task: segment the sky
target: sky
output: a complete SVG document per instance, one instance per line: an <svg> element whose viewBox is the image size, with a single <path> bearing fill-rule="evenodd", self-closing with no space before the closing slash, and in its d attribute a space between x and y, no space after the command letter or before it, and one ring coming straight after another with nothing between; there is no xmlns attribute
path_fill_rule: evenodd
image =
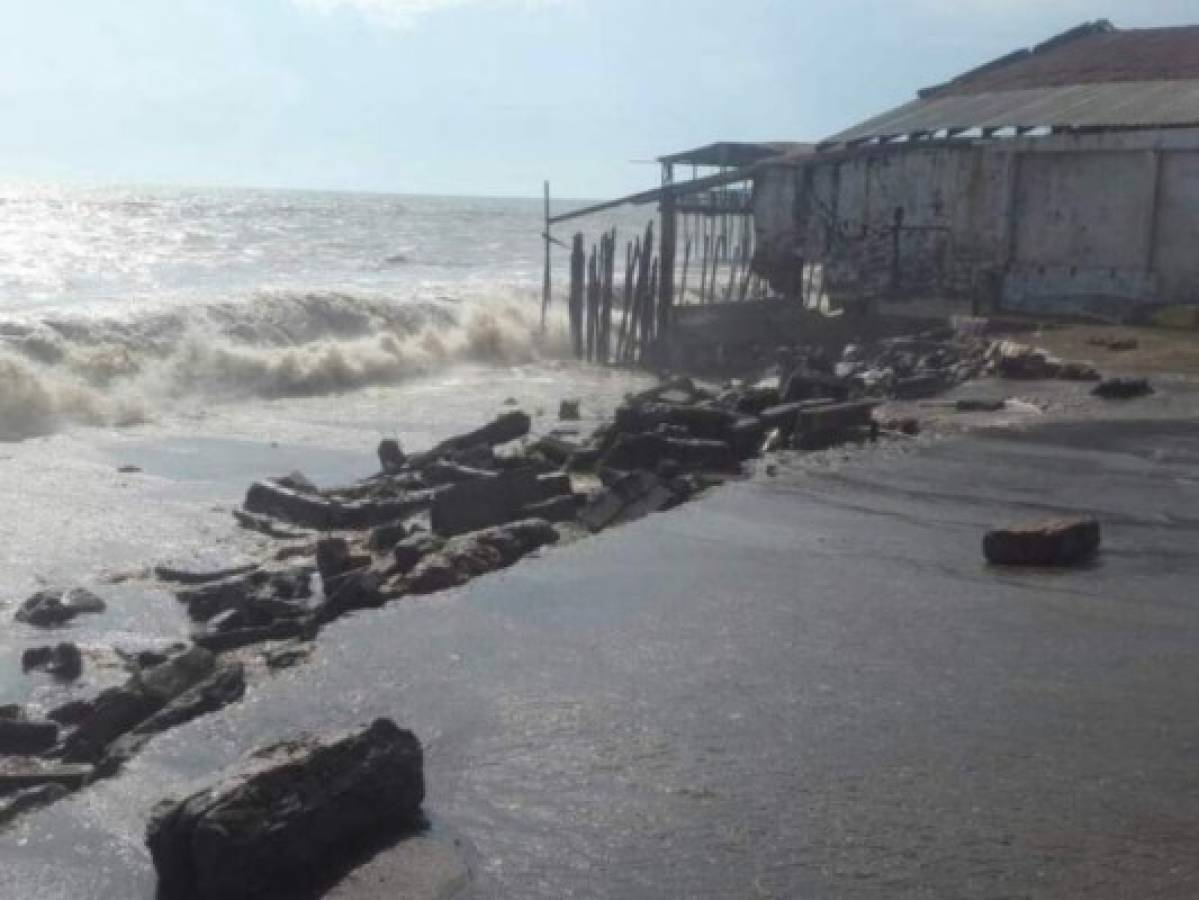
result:
<svg viewBox="0 0 1199 900"><path fill-rule="evenodd" d="M1199 23L1198 0L472 0L5 0L5 51L0 56L0 180L248 186L507 196L535 196L548 178L557 197L605 197L654 185L658 176L652 157L716 140L815 140L912 98L916 90L1087 20L1106 16L1122 28Z"/></svg>

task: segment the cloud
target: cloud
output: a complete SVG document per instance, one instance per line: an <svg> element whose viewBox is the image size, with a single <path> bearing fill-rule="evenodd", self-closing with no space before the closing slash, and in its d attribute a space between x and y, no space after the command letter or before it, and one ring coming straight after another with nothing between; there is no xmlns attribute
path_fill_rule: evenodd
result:
<svg viewBox="0 0 1199 900"><path fill-rule="evenodd" d="M375 22L392 27L408 27L424 15L452 8L469 6L510 7L536 8L560 3L566 0L292 0L298 7L328 14L343 9L354 11Z"/></svg>

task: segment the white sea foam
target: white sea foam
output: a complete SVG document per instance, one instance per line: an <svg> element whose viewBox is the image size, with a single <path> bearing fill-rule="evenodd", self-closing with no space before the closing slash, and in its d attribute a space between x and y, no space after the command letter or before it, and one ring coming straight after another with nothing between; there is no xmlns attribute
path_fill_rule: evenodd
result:
<svg viewBox="0 0 1199 900"><path fill-rule="evenodd" d="M564 354L565 340L557 322L544 337L540 334L536 305L517 297L447 301L408 302L343 294L277 294L261 295L252 301L164 311L132 319L80 318L0 323L0 440L20 440L76 424L120 426L144 421L177 400L191 398L212 402L328 395L376 385L389 385L463 362L513 365Z"/></svg>

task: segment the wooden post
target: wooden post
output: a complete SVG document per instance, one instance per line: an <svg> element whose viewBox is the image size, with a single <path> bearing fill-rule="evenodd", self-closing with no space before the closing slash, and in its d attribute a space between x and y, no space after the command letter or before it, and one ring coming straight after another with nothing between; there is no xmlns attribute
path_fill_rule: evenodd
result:
<svg viewBox="0 0 1199 900"><path fill-rule="evenodd" d="M671 311L674 300L674 282L677 245L677 220L674 194L668 193L662 199L660 213L662 222L660 238L660 275L658 291L657 339L664 340L669 326Z"/></svg>
<svg viewBox="0 0 1199 900"><path fill-rule="evenodd" d="M623 305L620 329L618 336L616 358L617 362L623 362L625 358L626 343L630 319L630 314L634 290L635 273L637 268L640 252L640 239L636 238L636 243L628 242L626 246L626 256L625 279L623 286Z"/></svg>
<svg viewBox="0 0 1199 900"><path fill-rule="evenodd" d="M577 359L583 356L582 318L583 310L583 298L585 271L585 253L582 233L576 233L573 239L571 261L571 275L569 301L569 316L572 348Z"/></svg>
<svg viewBox="0 0 1199 900"><path fill-rule="evenodd" d="M689 266L691 256L692 244L692 239L689 235L686 239L684 249L684 258L679 295L679 303L687 303L687 285Z"/></svg>
<svg viewBox="0 0 1199 900"><path fill-rule="evenodd" d="M547 313L551 297L551 235L550 184L547 179L544 183L544 266L543 289L541 317L541 330L544 334L546 326Z"/></svg>

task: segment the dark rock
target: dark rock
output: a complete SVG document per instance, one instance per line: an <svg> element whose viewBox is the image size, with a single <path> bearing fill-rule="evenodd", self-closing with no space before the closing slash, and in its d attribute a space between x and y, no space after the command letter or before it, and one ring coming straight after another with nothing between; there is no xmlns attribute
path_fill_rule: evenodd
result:
<svg viewBox="0 0 1199 900"><path fill-rule="evenodd" d="M1139 344L1138 340L1134 338L1100 337L1092 337L1087 343L1094 346L1098 346L1114 352L1124 352L1134 350L1138 348Z"/></svg>
<svg viewBox="0 0 1199 900"><path fill-rule="evenodd" d="M543 519L550 522L562 522L574 520L579 507L578 498L572 494L567 494L524 507L521 512L523 517Z"/></svg>
<svg viewBox="0 0 1199 900"><path fill-rule="evenodd" d="M872 420L872 414L878 403L872 400L858 400L804 409L797 415L796 430L807 435L834 435L869 426Z"/></svg>
<svg viewBox="0 0 1199 900"><path fill-rule="evenodd" d="M316 545L316 565L323 583L352 569L351 562L352 555L349 543L346 539L339 537L330 537L319 540Z"/></svg>
<svg viewBox="0 0 1199 900"><path fill-rule="evenodd" d="M68 795L70 791L61 784L51 783L23 789L0 800L0 825L4 825L23 813L46 806Z"/></svg>
<svg viewBox="0 0 1199 900"><path fill-rule="evenodd" d="M316 484L299 471L293 471L287 475L276 478L274 481L281 486L297 492L305 494L318 495L320 492Z"/></svg>
<svg viewBox="0 0 1199 900"><path fill-rule="evenodd" d="M63 595L62 599L65 606L76 614L97 614L105 612L107 608L105 601L94 593L83 588L75 588L68 591Z"/></svg>
<svg viewBox="0 0 1199 900"><path fill-rule="evenodd" d="M222 653L254 644L272 641L300 638L310 639L315 634L316 626L312 619L281 619L267 625L244 627L218 632L207 630L192 634L197 645L213 653Z"/></svg>
<svg viewBox="0 0 1199 900"><path fill-rule="evenodd" d="M412 465L419 467L436 459L476 447L491 448L521 438L528 434L531 426L531 419L526 413L519 411L511 411L500 415L492 422L474 431L448 439L427 452L412 457ZM468 460L460 458L455 461L471 464Z"/></svg>
<svg viewBox="0 0 1199 900"><path fill-rule="evenodd" d="M680 500L676 493L657 476L645 471L634 471L621 476L589 498L579 511L578 518L591 532L597 532L605 528L625 523L674 505Z"/></svg>
<svg viewBox="0 0 1199 900"><path fill-rule="evenodd" d="M383 590L384 576L379 572L370 568L359 568L346 573L325 583L325 599L317 611L317 621L323 624L355 610L380 608L389 599ZM301 635L297 634L289 636L296 637Z"/></svg>
<svg viewBox="0 0 1199 900"><path fill-rule="evenodd" d="M308 888L325 868L338 862L342 854L383 831L419 826L424 792L422 748L416 736L381 718L367 727L321 740L309 738L283 743L259 751L222 783L177 802L167 801L156 806L147 830L147 842L164 892L189 892L198 900L235 900L288 892L288 888Z"/></svg>
<svg viewBox="0 0 1199 900"><path fill-rule="evenodd" d="M246 564L246 565L201 572L184 570L165 565L156 566L154 570L156 577L161 580L184 585L201 585L249 574L255 571L260 567L256 564Z"/></svg>
<svg viewBox="0 0 1199 900"><path fill-rule="evenodd" d="M35 755L47 751L57 742L59 727L57 723L50 721L32 721L5 719L0 719L0 755Z"/></svg>
<svg viewBox="0 0 1199 900"><path fill-rule="evenodd" d="M82 674L82 655L77 645L69 642L62 642L52 647L48 646L29 648L22 654L22 667L24 671L40 669L63 680L69 681L77 679Z"/></svg>
<svg viewBox="0 0 1199 900"><path fill-rule="evenodd" d="M135 474L143 472L140 467L133 465L123 465L117 468L118 474Z"/></svg>
<svg viewBox="0 0 1199 900"><path fill-rule="evenodd" d="M785 403L822 398L832 398L836 400L848 399L850 387L849 381L830 374L809 370L797 369L787 378L781 389L781 402Z"/></svg>
<svg viewBox="0 0 1199 900"><path fill-rule="evenodd" d="M895 398L911 400L931 397L943 391L947 386L947 380L939 371L930 373L921 373L897 379L894 383L892 393Z"/></svg>
<svg viewBox="0 0 1199 900"><path fill-rule="evenodd" d="M706 469L716 471L736 471L740 460L728 442L713 440L668 438L655 433L620 435L600 461L601 466L622 471L641 470L654 470L665 460L675 460L686 468Z"/></svg>
<svg viewBox="0 0 1199 900"><path fill-rule="evenodd" d="M1153 393L1153 388L1146 378L1117 377L1104 380L1093 389L1092 393L1096 396L1108 399L1129 399L1148 395Z"/></svg>
<svg viewBox="0 0 1199 900"><path fill-rule="evenodd" d="M1091 364L1077 361L1066 361L1059 366L1057 377L1062 380L1073 381L1100 381L1102 376Z"/></svg>
<svg viewBox="0 0 1199 900"><path fill-rule="evenodd" d="M445 488L438 493L431 510L431 524L434 531L441 536L450 536L502 524L518 517L526 506L571 491L569 475L561 474L540 475L531 470L520 469L504 473L492 479L472 481Z"/></svg>
<svg viewBox="0 0 1199 900"><path fill-rule="evenodd" d="M73 700L65 703L47 712L47 718L65 727L71 727L80 723L94 712L94 703L84 700Z"/></svg>
<svg viewBox="0 0 1199 900"><path fill-rule="evenodd" d="M782 434L789 435L794 432L798 421L799 414L808 409L832 405L836 402L830 398L817 398L803 401L797 401L781 404L764 409L760 416L763 432L778 428Z"/></svg>
<svg viewBox="0 0 1199 900"><path fill-rule="evenodd" d="M983 541L984 554L990 563L1000 565L1053 566L1077 564L1093 556L1100 545L1100 526L1096 519L1089 517L1070 517L1029 523L989 531Z"/></svg>
<svg viewBox="0 0 1199 900"><path fill-rule="evenodd" d="M242 621L251 624L263 624L277 615L292 616L302 614L305 609L294 604L279 604L274 601L299 601L311 596L311 572L304 567L278 570L257 569L249 574L208 584L178 592L177 598L187 605L189 617L194 621L205 622L231 610L241 613ZM226 619L224 627L231 627Z"/></svg>
<svg viewBox="0 0 1199 900"><path fill-rule="evenodd" d="M617 409L613 419L616 432L633 433L656 431L663 425L684 430L681 435L712 440L728 440L741 415L718 406L682 406L665 403L645 403L638 405L625 405Z"/></svg>
<svg viewBox="0 0 1199 900"><path fill-rule="evenodd" d="M312 654L314 649L313 643L309 641L295 641L268 651L265 655L265 663L270 670L279 670L293 667L307 661Z"/></svg>
<svg viewBox="0 0 1199 900"><path fill-rule="evenodd" d="M430 554L438 552L443 548L445 543L444 539L424 533L419 533L413 535L397 544L393 550L394 566L394 571L400 574L406 574L412 570L421 559Z"/></svg>
<svg viewBox="0 0 1199 900"><path fill-rule="evenodd" d="M729 437L729 442L734 452L738 458L744 460L757 455L766 433L766 428L762 419L752 416L742 416L734 425Z"/></svg>
<svg viewBox="0 0 1199 900"><path fill-rule="evenodd" d="M382 553L389 551L408 536L409 530L404 521L397 521L378 526L370 531L365 545L372 551Z"/></svg>
<svg viewBox="0 0 1199 900"><path fill-rule="evenodd" d="M467 580L467 576L460 572L449 557L442 553L434 553L421 559L404 579L404 589L409 593L416 595L426 595L458 586Z"/></svg>
<svg viewBox="0 0 1199 900"><path fill-rule="evenodd" d="M991 412L1002 411L1006 405L1006 401L1002 399L965 398L955 401L955 410L958 412Z"/></svg>
<svg viewBox="0 0 1199 900"><path fill-rule="evenodd" d="M429 463L422 468L422 472L427 483L432 487L450 485L496 477L496 473L490 469L473 467L449 460L439 459Z"/></svg>
<svg viewBox="0 0 1199 900"><path fill-rule="evenodd" d="M580 401L576 399L563 399L560 404L558 417L562 421L577 421L581 418L580 411Z"/></svg>
<svg viewBox="0 0 1199 900"><path fill-rule="evenodd" d="M15 620L35 627L48 628L66 624L78 615L78 611L64 604L62 591L40 591L24 601L15 615Z"/></svg>
<svg viewBox="0 0 1199 900"><path fill-rule="evenodd" d="M303 539L310 536L308 532L297 530L270 516L252 514L240 509L234 509L232 513L239 526L248 530L279 540Z"/></svg>
<svg viewBox="0 0 1199 900"><path fill-rule="evenodd" d="M100 758L109 744L164 707L172 700L212 674L216 659L208 650L194 646L161 664L135 674L123 686L107 689L97 696L92 712L64 742L63 757L71 762L93 762Z"/></svg>
<svg viewBox="0 0 1199 900"><path fill-rule="evenodd" d="M220 664L211 676L180 694L159 710L116 739L109 747L97 767L97 775L108 778L115 773L156 735L205 715L216 711L243 698L245 689L244 666L238 662L225 662Z"/></svg>
<svg viewBox="0 0 1199 900"><path fill-rule="evenodd" d="M252 484L243 503L245 511L251 514L267 516L314 530L328 531L348 529L365 529L409 516L428 507L433 497L431 492L414 491L395 497L339 501L320 495L311 495L293 490L271 481Z"/></svg>
<svg viewBox="0 0 1199 900"><path fill-rule="evenodd" d="M406 457L399 442L394 439L383 439L378 446L377 453L382 469L385 473L395 472L403 468L406 462Z"/></svg>
<svg viewBox="0 0 1199 900"><path fill-rule="evenodd" d="M50 784L61 785L69 790L78 789L90 780L94 771L93 766L81 765L63 765L30 758L0 760L0 794Z"/></svg>

